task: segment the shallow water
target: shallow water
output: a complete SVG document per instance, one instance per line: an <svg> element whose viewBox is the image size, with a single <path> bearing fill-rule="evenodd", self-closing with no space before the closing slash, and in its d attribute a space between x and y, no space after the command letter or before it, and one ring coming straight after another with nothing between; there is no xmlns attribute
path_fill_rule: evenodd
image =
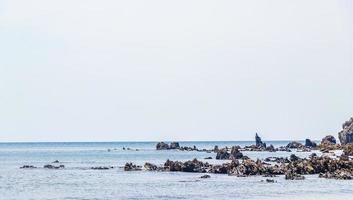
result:
<svg viewBox="0 0 353 200"><path fill-rule="evenodd" d="M202 160L209 156L215 157L214 153L199 152L167 151L155 151L155 142L110 142L108 143L0 143L0 199L65 199L69 200L76 199L261 199L352 199L353 191L353 181L320 179L315 175L306 176L304 181L285 181L283 176L275 177L276 183L260 182L266 178L259 176L242 178L232 176L211 174L211 179L200 179L201 174L195 173L165 172L148 172L144 171L134 172L124 172L121 167L127 162L132 162L142 165L146 162L157 164L163 164L167 159L176 160L189 160L195 158ZM223 146L241 145L242 146L252 144L252 142L180 142L181 146L191 146L195 145L199 148L212 149L214 145ZM33 165L39 167L57 160L66 166L63 170L50 170L41 168L35 169L18 169L23 165ZM292 153L284 152L243 152L252 159L258 158L263 159L270 156L288 156ZM98 166L113 166L116 168L109 170L92 170L88 168ZM276 146L287 145L287 141L268 142ZM302 157L309 156L308 151L295 153ZM227 162L212 159L206 161L212 163ZM123 146L138 150L123 151ZM107 151L115 148L117 150Z"/></svg>

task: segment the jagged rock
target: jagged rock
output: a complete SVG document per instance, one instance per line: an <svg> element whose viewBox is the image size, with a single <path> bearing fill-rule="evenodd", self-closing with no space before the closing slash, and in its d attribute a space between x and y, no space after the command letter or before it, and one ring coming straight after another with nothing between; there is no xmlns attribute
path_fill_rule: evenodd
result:
<svg viewBox="0 0 353 200"><path fill-rule="evenodd" d="M330 135L326 136L322 139L321 144L325 144L332 145L336 144L336 140L334 136Z"/></svg>
<svg viewBox="0 0 353 200"><path fill-rule="evenodd" d="M306 139L305 142L305 146L308 147L313 148L317 147L317 144L309 139Z"/></svg>
<svg viewBox="0 0 353 200"><path fill-rule="evenodd" d="M59 160L55 160L55 161L52 162L54 163L59 163Z"/></svg>
<svg viewBox="0 0 353 200"><path fill-rule="evenodd" d="M286 147L288 148L299 149L304 147L304 145L299 142L295 141L293 141L289 143Z"/></svg>
<svg viewBox="0 0 353 200"><path fill-rule="evenodd" d="M256 146L256 147L261 148L266 148L266 143L263 143L261 139L261 136L260 138L256 132L255 138Z"/></svg>
<svg viewBox="0 0 353 200"><path fill-rule="evenodd" d="M342 131L338 132L340 143L343 145L351 143L353 143L353 117L349 119L351 120L346 121L342 126Z"/></svg>
<svg viewBox="0 0 353 200"><path fill-rule="evenodd" d="M126 163L124 167L124 171L138 171L142 170L142 167L134 164L132 163Z"/></svg>
<svg viewBox="0 0 353 200"><path fill-rule="evenodd" d="M211 176L207 174L204 175L199 178L207 179L205 178L211 178Z"/></svg>
<svg viewBox="0 0 353 200"><path fill-rule="evenodd" d="M22 165L24 166L20 167L20 169L33 169L38 168L32 165Z"/></svg>

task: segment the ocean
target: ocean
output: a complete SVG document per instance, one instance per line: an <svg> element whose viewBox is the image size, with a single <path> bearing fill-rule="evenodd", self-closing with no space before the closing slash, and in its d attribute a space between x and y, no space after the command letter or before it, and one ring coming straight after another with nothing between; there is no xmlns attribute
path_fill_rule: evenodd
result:
<svg viewBox="0 0 353 200"><path fill-rule="evenodd" d="M70 143L60 142L58 143L0 143L0 199L6 200L10 199L19 200L25 199L42 200L52 200L61 199L70 200L93 199L99 200L122 199L298 199L302 200L313 199L352 199L353 191L353 181L345 180L320 179L317 175L307 175L305 180L289 181L282 176L274 177L275 183L266 183L265 178L261 176L245 177L237 177L220 174L212 174L210 179L200 179L200 173L132 171L126 172L122 168L127 161L142 165L146 162L162 165L167 159L183 161L195 158L212 163L221 163L230 161L210 160L204 160L205 157L215 157L215 153L170 150L164 151L155 150L156 142L76 142ZM253 141L229 141L225 142L219 141L198 142L180 142L181 146L195 146L200 149L204 148L211 149L216 145L220 147L236 145L243 146L253 144ZM270 156L289 157L291 152L242 152L252 159L263 159ZM61 164L65 165L64 169L55 170L42 168L47 164L52 164L54 160L59 160ZM267 141L266 144L272 144L276 147L286 145L290 141ZM107 170L94 170L90 168L100 166L111 166L115 168ZM306 157L313 152L294 152L300 157ZM32 165L38 167L37 169L19 169L24 165ZM123 147L131 149L123 151Z"/></svg>

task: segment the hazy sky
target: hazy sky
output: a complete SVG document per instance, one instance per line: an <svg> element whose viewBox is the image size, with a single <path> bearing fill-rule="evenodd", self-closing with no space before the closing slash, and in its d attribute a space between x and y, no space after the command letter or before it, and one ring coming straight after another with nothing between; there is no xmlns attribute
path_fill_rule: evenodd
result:
<svg viewBox="0 0 353 200"><path fill-rule="evenodd" d="M320 139L326 134L337 134L343 122L353 115L353 0L173 0L0 0L0 141L93 141L144 140L253 140L255 132L259 132L263 139Z"/></svg>

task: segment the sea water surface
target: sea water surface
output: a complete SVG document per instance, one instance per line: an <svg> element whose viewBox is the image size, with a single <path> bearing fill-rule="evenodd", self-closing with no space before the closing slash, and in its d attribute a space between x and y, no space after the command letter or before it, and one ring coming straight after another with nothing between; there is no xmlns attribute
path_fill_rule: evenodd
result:
<svg viewBox="0 0 353 200"><path fill-rule="evenodd" d="M20 199L49 200L64 199L68 200L93 199L101 200L120 199L303 199L353 199L353 181L321 179L316 175L308 175L305 180L297 181L285 180L283 176L273 178L278 182L272 183L263 182L266 178L260 176L246 177L239 177L211 174L211 179L199 179L202 174L196 173L170 172L157 172L137 171L125 172L122 168L127 161L142 165L146 162L162 165L167 159L183 161L195 158L212 163L220 163L229 161L209 160L204 160L205 157L215 157L215 153L178 151L177 150L159 151L155 150L156 142L77 142L73 143L0 143L0 199ZM213 141L215 142L180 142L180 146L196 146L200 149L204 148L211 149L216 145L220 147L236 145L243 146L253 144L253 142ZM252 159L263 159L270 156L287 157L292 153L286 152L242 152ZM65 165L64 169L56 170L44 169L43 165L50 164L55 160L59 160L61 164ZM286 145L288 141L271 141L266 143L276 146ZM115 168L108 170L92 170L90 167L111 166ZM19 169L24 165L35 165L38 169ZM294 152L301 157L307 157L311 152ZM133 149L123 151L123 147Z"/></svg>

